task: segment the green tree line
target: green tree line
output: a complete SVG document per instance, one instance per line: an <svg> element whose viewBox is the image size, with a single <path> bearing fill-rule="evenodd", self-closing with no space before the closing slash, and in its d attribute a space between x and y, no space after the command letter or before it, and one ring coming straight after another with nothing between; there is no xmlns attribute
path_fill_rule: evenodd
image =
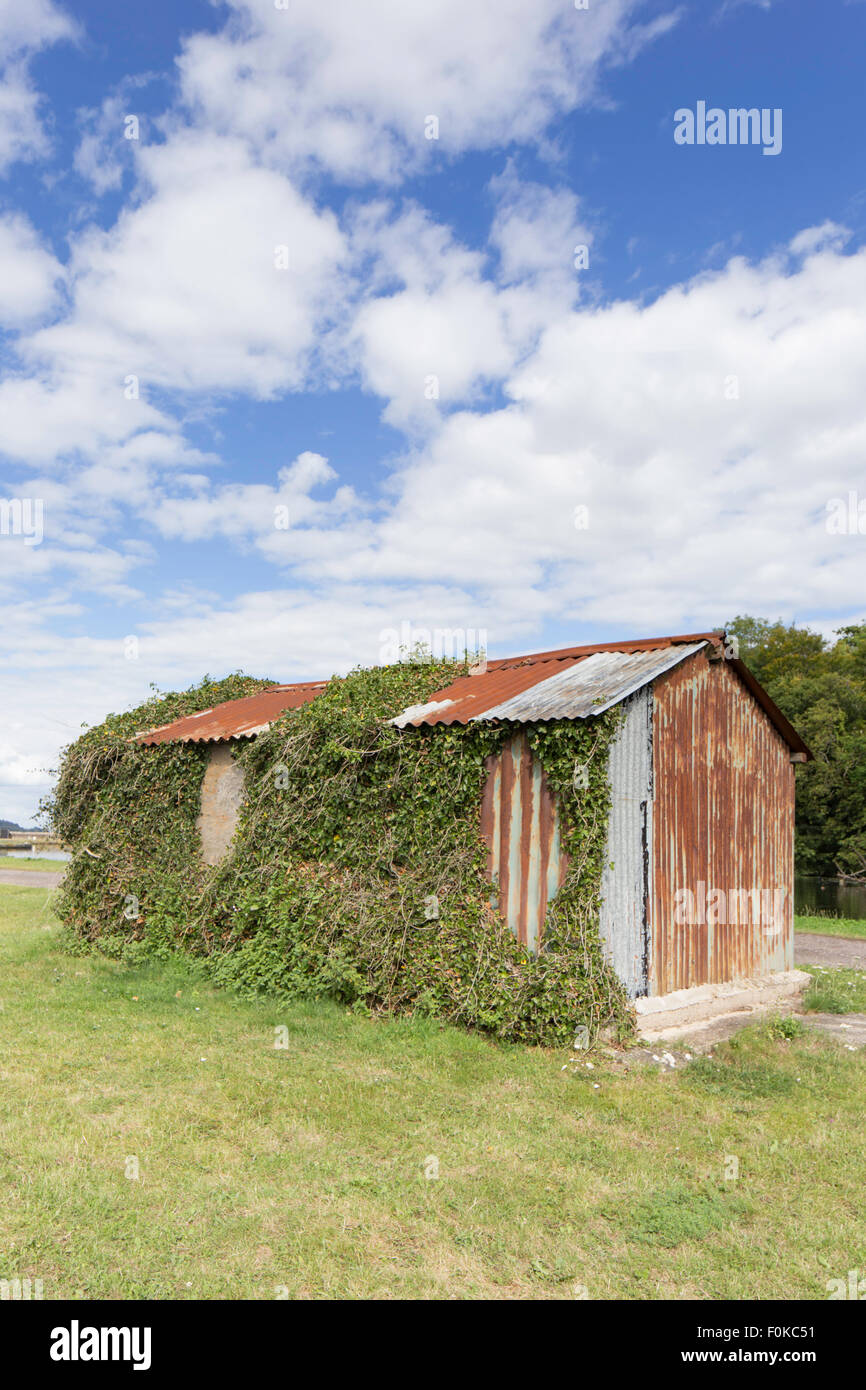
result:
<svg viewBox="0 0 866 1390"><path fill-rule="evenodd" d="M798 767L796 779L796 866L799 873L866 875L866 623L841 627L830 641L807 628L742 615L727 624L726 631L737 638L742 659L804 739L814 756L814 761Z"/></svg>

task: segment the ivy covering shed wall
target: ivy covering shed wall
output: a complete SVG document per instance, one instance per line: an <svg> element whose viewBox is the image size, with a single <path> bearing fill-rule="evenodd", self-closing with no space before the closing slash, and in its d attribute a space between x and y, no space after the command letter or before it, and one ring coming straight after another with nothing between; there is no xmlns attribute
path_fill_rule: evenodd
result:
<svg viewBox="0 0 866 1390"><path fill-rule="evenodd" d="M486 758L499 750L512 727L482 724L398 729L388 721L404 707L423 703L466 669L459 662L419 660L335 677L315 701L285 714L257 738L231 745L245 772L246 799L228 856L213 868L203 864L195 825L209 744L132 744L131 734L264 687L268 682L237 676L158 699L87 732L66 750L51 810L56 829L74 850L59 901L71 942L131 960L183 948L204 958L216 981L249 992L295 997L331 997L358 1009L399 1013L421 1011L510 1040L540 1043L568 1042L580 1026L626 1030L631 1018L623 988L603 959L598 927L599 890L604 862L609 802L606 755L619 717L615 710L587 721L556 721L523 727L559 804L570 871L547 912L542 951L528 956L502 920L492 898L479 822Z"/></svg>

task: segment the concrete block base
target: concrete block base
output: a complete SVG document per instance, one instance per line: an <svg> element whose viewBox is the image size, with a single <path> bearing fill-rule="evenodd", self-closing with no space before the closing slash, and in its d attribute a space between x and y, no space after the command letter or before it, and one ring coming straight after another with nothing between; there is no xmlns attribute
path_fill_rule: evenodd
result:
<svg viewBox="0 0 866 1390"><path fill-rule="evenodd" d="M685 1038L725 1019L741 1018L741 1022L751 1021L750 1015L758 1016L770 1012L790 1012L795 1009L805 988L812 978L808 973L794 969L764 977L700 986L672 992L663 996L647 996L634 1001L637 1018L638 1035L646 1041L675 1040L679 1037Z"/></svg>

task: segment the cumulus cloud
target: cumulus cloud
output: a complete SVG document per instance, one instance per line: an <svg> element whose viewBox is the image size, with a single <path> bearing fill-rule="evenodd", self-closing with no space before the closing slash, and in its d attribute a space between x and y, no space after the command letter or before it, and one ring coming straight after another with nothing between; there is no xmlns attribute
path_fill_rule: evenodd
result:
<svg viewBox="0 0 866 1390"><path fill-rule="evenodd" d="M63 269L52 253L45 249L29 221L20 214L0 215L0 263L2 270L0 277L0 328L20 327L48 313L57 302L58 283L63 277Z"/></svg>
<svg viewBox="0 0 866 1390"><path fill-rule="evenodd" d="M163 145L145 146L138 155L141 176L150 193L139 205L126 209L108 232L92 226L76 241L69 270L74 307L67 319L31 337L26 350L35 361L76 363L97 372L114 363L139 376L143 392L149 385L182 390L240 389L260 398L303 384L318 322L338 292L342 238L332 213L318 210L281 175L253 165L240 142L191 133Z"/></svg>
<svg viewBox="0 0 866 1390"><path fill-rule="evenodd" d="M78 369L73 361L57 363L55 370L11 373L0 384L0 416L3 422L0 451L11 458L38 465L80 454L94 456L108 446L123 441L142 428L174 428L172 420L133 391L140 389L127 357L121 356L116 362L101 361L95 370Z"/></svg>
<svg viewBox="0 0 866 1390"><path fill-rule="evenodd" d="M47 154L49 143L41 110L44 103L31 78L30 59L41 49L62 40L74 38L78 31L74 22L49 0L28 0L25 5L16 0L0 0L0 176L17 161L39 157Z"/></svg>
<svg viewBox="0 0 866 1390"><path fill-rule="evenodd" d="M459 410L442 417L406 456L391 481L391 496L376 517L356 517L276 555L320 583L428 583L446 578L508 614L509 625L543 616L638 629L665 614L665 627L707 625L738 606L791 614L844 612L861 590L862 556L857 537L827 533L827 500L861 486L866 413L860 386L866 366L860 309L866 295L866 251L847 256L827 247L802 258L795 237L791 257L780 254L754 264L735 257L723 270L670 289L648 306L632 302L572 308L549 325L534 349L504 375L508 405ZM388 361L412 360L418 318L389 320ZM447 281L430 294L454 341L459 340L462 316L449 317L453 291Z"/></svg>
<svg viewBox="0 0 866 1390"><path fill-rule="evenodd" d="M534 182L521 181L510 165L503 174L491 181L491 190L499 201L490 234L490 243L498 250L500 279L507 284L531 282L536 289L546 280L552 280L556 290L575 285L575 260L578 249L589 249L593 241L593 233L580 214L578 196L569 188L556 189ZM573 288L567 298L573 298Z"/></svg>
<svg viewBox="0 0 866 1390"><path fill-rule="evenodd" d="M579 222L575 195L520 182L510 171L491 185L498 206L489 237L498 278L489 278L487 257L460 244L449 230L415 205L390 218L381 205L357 220L352 239L353 253L362 260L366 288L351 333L365 386L387 401L384 416L389 422L409 429L429 428L441 412L474 400L507 376L521 356L530 349L544 325L564 312L579 295L579 278L574 265L575 242L592 238Z"/></svg>
<svg viewBox="0 0 866 1390"><path fill-rule="evenodd" d="M265 554L271 554L286 542L294 552L294 535L296 528L333 524L358 507L358 500L352 488L340 487L330 499L320 500L310 496L313 490L333 481L337 474L322 455L307 450L288 466L278 470L276 485L234 483L213 487L207 478L202 478L191 496L164 495L151 514L152 524L167 538L190 541L223 537L256 543Z"/></svg>
<svg viewBox="0 0 866 1390"><path fill-rule="evenodd" d="M308 161L346 181L395 180L431 159L434 147L454 156L467 150L541 139L552 117L593 100L603 65L626 60L673 24L673 13L644 26L633 22L638 0L612 0L580 10L559 0L500 0L495 4L466 5L462 0L439 0L435 5L407 4L402 0L370 0L362 6L351 0L281 0L280 4L254 5L248 0L230 0L235 23L219 34L197 34L187 41L179 63L184 97L196 119L216 130L244 137L269 161L289 166Z"/></svg>
<svg viewBox="0 0 866 1390"><path fill-rule="evenodd" d="M147 139L150 124L136 110L141 91L152 81L150 74L134 74L122 80L97 108L85 108L77 114L82 133L73 160L75 170L88 181L98 195L120 189L125 171L134 169L134 154L138 140Z"/></svg>

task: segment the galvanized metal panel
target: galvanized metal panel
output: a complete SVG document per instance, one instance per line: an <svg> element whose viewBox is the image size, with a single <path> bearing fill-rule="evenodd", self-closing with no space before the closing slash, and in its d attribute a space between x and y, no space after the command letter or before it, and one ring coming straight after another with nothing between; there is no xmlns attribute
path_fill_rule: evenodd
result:
<svg viewBox="0 0 866 1390"><path fill-rule="evenodd" d="M793 967L793 856L794 776L789 745L727 661L709 662L700 654L655 683L653 719L654 830L652 844L652 961L650 993L661 994L690 986L758 976Z"/></svg>
<svg viewBox="0 0 866 1390"><path fill-rule="evenodd" d="M488 847L488 867L498 908L520 942L534 952L540 943L548 903L561 885L567 865L565 856L561 853L559 820L556 803L540 764L533 759L526 736L518 733L499 753L487 759L487 776L482 803L481 828Z"/></svg>
<svg viewBox="0 0 866 1390"><path fill-rule="evenodd" d="M652 690L647 687L628 698L623 709L623 721L610 748L608 771L611 794L600 919L600 930L607 958L632 998L648 993L649 908L651 899L648 889L649 855L652 831Z"/></svg>
<svg viewBox="0 0 866 1390"><path fill-rule="evenodd" d="M472 721L500 719L522 722L566 718L585 718L602 713L707 645L702 641L658 649L636 652L606 651L593 654L575 665L550 675L530 688L472 716Z"/></svg>

